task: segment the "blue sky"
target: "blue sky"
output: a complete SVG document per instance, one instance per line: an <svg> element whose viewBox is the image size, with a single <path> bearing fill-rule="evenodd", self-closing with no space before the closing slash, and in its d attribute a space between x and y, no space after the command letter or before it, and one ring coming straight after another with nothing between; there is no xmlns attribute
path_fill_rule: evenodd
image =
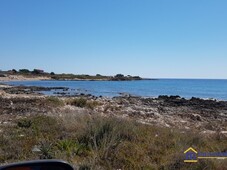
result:
<svg viewBox="0 0 227 170"><path fill-rule="evenodd" d="M227 0L36 0L0 0L0 69L38 68L59 73L96 74L113 75L119 73L137 75L144 77L167 78L227 78Z"/></svg>

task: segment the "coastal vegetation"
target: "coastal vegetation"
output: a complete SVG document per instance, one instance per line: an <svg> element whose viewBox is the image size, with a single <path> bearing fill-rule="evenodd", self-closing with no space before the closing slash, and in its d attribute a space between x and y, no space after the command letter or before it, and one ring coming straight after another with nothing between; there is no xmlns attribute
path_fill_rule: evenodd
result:
<svg viewBox="0 0 227 170"><path fill-rule="evenodd" d="M96 106L100 105L100 103L96 101L90 101L85 98L81 97L79 98L69 99L67 100L67 104L78 107L83 108L88 108L93 110Z"/></svg>
<svg viewBox="0 0 227 170"><path fill-rule="evenodd" d="M113 117L104 117L97 115L82 115L74 113L75 114L66 114L61 117L38 115L32 115L25 118L21 118L14 120L13 124L1 126L0 151L0 162L3 163L34 159L63 159L68 161L76 167L80 167L80 169L184 169L211 169L224 169L226 166L226 160L199 160L196 164L184 163L184 152L189 146L193 146L201 151L214 152L224 152L227 148L226 142L227 138L217 134L210 136L201 137L195 130L187 133L183 133L176 129L162 128L154 126L141 124L134 121L126 120Z"/></svg>
<svg viewBox="0 0 227 170"><path fill-rule="evenodd" d="M5 76L3 77L12 76L22 76L26 78L33 78L46 77L46 79L57 80L99 80L118 81L123 81L138 80L142 80L144 79L138 76L133 76L129 75L125 76L122 74L117 74L114 76L106 76L99 74L94 75L78 74L67 74L63 73L61 74L57 74L53 72L48 73L41 69L34 69L31 71L28 69L19 69L18 71L15 69L11 69L13 70L4 71L0 71L0 76Z"/></svg>

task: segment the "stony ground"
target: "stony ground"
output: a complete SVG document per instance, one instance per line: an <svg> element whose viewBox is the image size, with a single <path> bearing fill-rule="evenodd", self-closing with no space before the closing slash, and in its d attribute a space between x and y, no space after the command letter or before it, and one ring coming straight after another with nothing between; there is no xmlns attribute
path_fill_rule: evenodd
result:
<svg viewBox="0 0 227 170"><path fill-rule="evenodd" d="M145 124L149 124L166 127L173 127L186 130L196 129L201 131L201 133L213 133L218 132L223 133L227 133L227 101L205 100L197 98L185 99L178 96L160 96L157 98L144 98L127 95L113 98L97 97L90 95L81 95L70 97L60 96L62 97L52 97L41 95L37 91L51 90L50 88L34 87L22 87L24 86L14 87L2 85L0 88L0 115L2 119L19 115L42 114L54 114L68 112L68 113L77 111L90 114L94 113L98 113L105 116L114 116L128 119L132 119ZM52 89L62 89L66 91L69 90L61 87L56 87Z"/></svg>

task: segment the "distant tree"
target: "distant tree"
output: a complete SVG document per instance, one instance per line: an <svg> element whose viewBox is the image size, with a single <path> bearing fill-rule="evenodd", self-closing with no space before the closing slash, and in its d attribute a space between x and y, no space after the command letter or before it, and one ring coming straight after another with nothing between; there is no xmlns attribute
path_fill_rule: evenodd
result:
<svg viewBox="0 0 227 170"><path fill-rule="evenodd" d="M50 75L55 75L55 73L53 72L51 72Z"/></svg>
<svg viewBox="0 0 227 170"><path fill-rule="evenodd" d="M32 74L40 74L40 71L38 69L34 69L32 72Z"/></svg>
<svg viewBox="0 0 227 170"><path fill-rule="evenodd" d="M141 80L142 78L138 76L133 76L134 79Z"/></svg>
<svg viewBox="0 0 227 170"><path fill-rule="evenodd" d="M122 74L119 74L115 75L115 78L123 78L125 76Z"/></svg>
<svg viewBox="0 0 227 170"><path fill-rule="evenodd" d="M103 76L100 74L96 74L97 77Z"/></svg>
<svg viewBox="0 0 227 170"><path fill-rule="evenodd" d="M32 74L43 74L44 72L44 70L36 69L35 68L32 72Z"/></svg>
<svg viewBox="0 0 227 170"><path fill-rule="evenodd" d="M16 69L12 69L12 70L13 73L17 73L17 70Z"/></svg>
<svg viewBox="0 0 227 170"><path fill-rule="evenodd" d="M34 69L32 72L32 74L39 74L38 70Z"/></svg>
<svg viewBox="0 0 227 170"><path fill-rule="evenodd" d="M31 72L27 69L20 69L19 72L22 73L29 73Z"/></svg>

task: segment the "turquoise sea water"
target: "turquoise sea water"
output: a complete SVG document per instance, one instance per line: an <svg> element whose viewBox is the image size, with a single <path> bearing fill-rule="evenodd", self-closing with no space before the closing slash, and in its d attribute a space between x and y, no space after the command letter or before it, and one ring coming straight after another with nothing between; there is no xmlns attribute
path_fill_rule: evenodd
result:
<svg viewBox="0 0 227 170"><path fill-rule="evenodd" d="M128 93L132 95L147 97L156 97L160 95L178 95L182 97L189 98L193 97L208 98L213 98L223 100L227 100L227 80L216 80L194 79L160 79L158 80L153 80L131 81L22 81L8 82L8 84L17 85L33 86L56 87L68 87L71 89L67 92L71 94L81 93L88 94L92 94L98 96L102 95L103 96L108 96L110 97L117 96L121 93Z"/></svg>

